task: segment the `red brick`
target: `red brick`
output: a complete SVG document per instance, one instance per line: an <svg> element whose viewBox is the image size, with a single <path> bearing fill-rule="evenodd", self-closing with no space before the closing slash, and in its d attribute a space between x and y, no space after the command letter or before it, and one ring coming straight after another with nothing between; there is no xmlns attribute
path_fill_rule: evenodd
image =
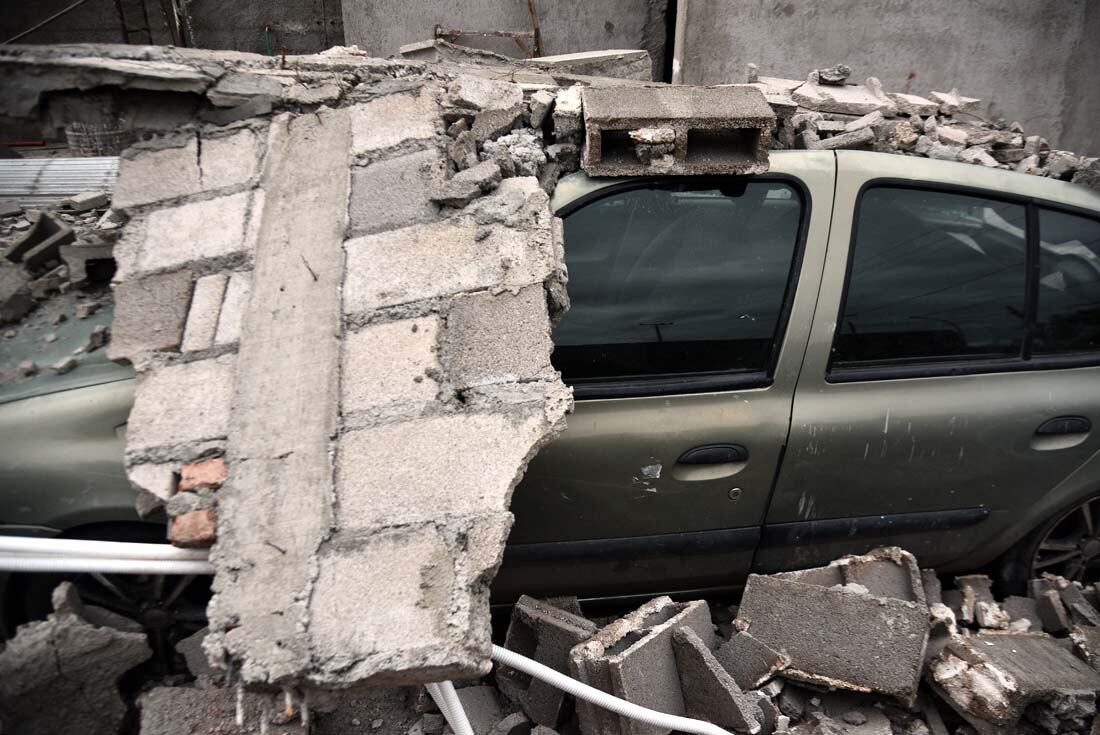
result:
<svg viewBox="0 0 1100 735"><path fill-rule="evenodd" d="M181 470L181 477L178 488L179 491L193 491L199 488L207 488L216 489L221 487L227 476L227 466L224 458L215 457L184 465Z"/></svg>
<svg viewBox="0 0 1100 735"><path fill-rule="evenodd" d="M216 539L216 512L212 509L192 511L175 517L171 520L170 535L171 543L175 546L185 548L206 548L212 546Z"/></svg>

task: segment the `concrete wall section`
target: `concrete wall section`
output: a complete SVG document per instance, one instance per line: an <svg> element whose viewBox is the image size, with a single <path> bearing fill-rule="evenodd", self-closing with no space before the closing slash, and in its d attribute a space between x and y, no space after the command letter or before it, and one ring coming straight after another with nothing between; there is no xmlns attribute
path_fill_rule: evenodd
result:
<svg viewBox="0 0 1100 735"><path fill-rule="evenodd" d="M1100 138L1093 123L1100 114L1100 96L1094 83L1100 68L1100 4L1086 0L930 0L915 5L907 0L802 2L794 0L689 0L686 40L683 59L685 84L713 84L745 81L745 64L758 63L762 75L803 79L811 69L844 62L853 68L852 82L879 76L888 91L948 91L956 85L963 94L984 99L982 115L1020 121L1026 130L1043 134L1053 146L1093 155L1100 153Z"/></svg>
<svg viewBox="0 0 1100 735"><path fill-rule="evenodd" d="M525 0L450 0L410 2L406 0L342 0L346 42L357 45L376 56L394 55L403 44L432 39L435 24L457 29L525 31L532 27ZM542 40L542 56L592 50L641 48L649 51L659 80L663 65L667 0L611 0L595 3L578 0L536 0L535 4ZM523 56L512 40L462 37L458 43L513 56Z"/></svg>

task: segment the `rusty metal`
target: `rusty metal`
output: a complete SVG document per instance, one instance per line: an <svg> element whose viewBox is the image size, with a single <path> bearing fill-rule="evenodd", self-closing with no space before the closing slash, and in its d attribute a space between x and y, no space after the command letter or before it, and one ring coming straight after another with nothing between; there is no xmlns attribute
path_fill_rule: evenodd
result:
<svg viewBox="0 0 1100 735"><path fill-rule="evenodd" d="M434 29L434 38L452 41L456 38L464 36L507 38L512 40L529 59L538 55L538 33L537 26L531 31L506 31L484 30L454 29L447 29L437 24ZM534 48L529 48L522 40L530 39Z"/></svg>

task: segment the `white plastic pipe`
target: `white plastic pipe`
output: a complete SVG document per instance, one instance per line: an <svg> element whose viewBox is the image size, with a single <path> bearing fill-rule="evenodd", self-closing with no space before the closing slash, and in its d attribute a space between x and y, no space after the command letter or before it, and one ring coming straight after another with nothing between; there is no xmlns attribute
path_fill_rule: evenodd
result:
<svg viewBox="0 0 1100 735"><path fill-rule="evenodd" d="M698 735L731 735L729 732L711 723L675 715L666 714L631 703L575 680L531 659L493 644L491 657L494 662L508 666L552 685L574 696L623 716L657 727Z"/></svg>
<svg viewBox="0 0 1100 735"><path fill-rule="evenodd" d="M35 572L54 573L58 572L173 575L214 574L214 568L210 562L198 560L162 560L65 556L21 554L0 554L0 571L15 572Z"/></svg>
<svg viewBox="0 0 1100 735"><path fill-rule="evenodd" d="M439 683L428 683L426 688L450 726L455 735L474 735L472 728L467 718L463 707L451 682L447 681Z"/></svg>
<svg viewBox="0 0 1100 735"><path fill-rule="evenodd" d="M27 554L61 556L75 556L90 558L205 561L208 557L208 549L184 549L165 544L120 542L12 536L0 536L0 554Z"/></svg>

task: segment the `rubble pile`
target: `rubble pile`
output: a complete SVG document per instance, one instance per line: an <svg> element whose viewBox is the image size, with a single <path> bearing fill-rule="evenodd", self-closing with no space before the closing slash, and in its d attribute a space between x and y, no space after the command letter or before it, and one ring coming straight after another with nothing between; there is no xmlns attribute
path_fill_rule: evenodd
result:
<svg viewBox="0 0 1100 735"><path fill-rule="evenodd" d="M847 83L852 70L842 63L832 68L812 71L806 81L762 76L755 65L749 65L747 83L761 90L778 117L772 146L777 149L859 149L963 162L1053 178L1100 188L1100 158L1052 149L1047 140L1036 133L1027 134L1019 123L983 119L976 114L982 100L961 95L956 88L948 92L932 92L926 97L908 93L885 92L879 79L870 76L862 85Z"/></svg>
<svg viewBox="0 0 1100 735"><path fill-rule="evenodd" d="M121 217L108 208L109 196L102 192L87 192L70 198L54 209L33 209L12 205L2 206L6 215L0 219L0 326L4 340L21 343L19 348L8 349L0 360L0 383L14 382L48 369L55 373L65 373L74 368L89 354L103 347L109 339L109 324L96 324L89 337L62 355L55 348L61 324L71 318L85 319L112 302L107 286L114 272L113 245L120 231Z"/></svg>

